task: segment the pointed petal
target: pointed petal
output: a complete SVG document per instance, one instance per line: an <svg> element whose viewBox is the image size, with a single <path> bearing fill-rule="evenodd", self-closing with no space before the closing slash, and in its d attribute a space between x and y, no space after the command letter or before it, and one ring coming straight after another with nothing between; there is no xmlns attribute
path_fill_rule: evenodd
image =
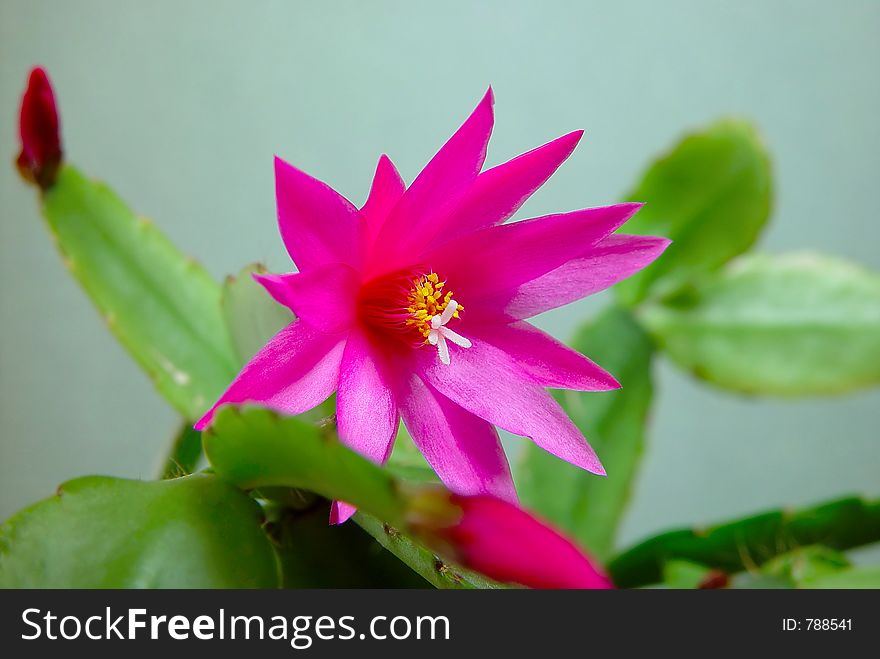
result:
<svg viewBox="0 0 880 659"><path fill-rule="evenodd" d="M495 311L516 319L528 318L552 309L560 307L605 289L643 269L663 253L670 241L664 238L615 234L605 239L583 256L568 262L538 278L497 295L494 300ZM485 301L478 313L490 312L491 303Z"/></svg>
<svg viewBox="0 0 880 659"><path fill-rule="evenodd" d="M292 300L290 294L289 283L293 278L298 276L300 273L285 273L281 274L271 273L252 273L252 278L265 289L276 302L291 309Z"/></svg>
<svg viewBox="0 0 880 659"><path fill-rule="evenodd" d="M408 188L379 232L371 258L370 273L391 272L403 264L402 260L420 252L431 241L438 226L436 219L448 214L476 178L485 160L487 147L494 121L492 92L490 88L484 97L470 116L458 130L441 148Z"/></svg>
<svg viewBox="0 0 880 659"><path fill-rule="evenodd" d="M386 366L381 356L370 343L369 336L356 328L350 333L342 359L337 394L337 423L339 438L346 445L377 464L387 463L400 422L395 398L389 386ZM331 505L330 524L342 524L358 510L354 505L335 500Z"/></svg>
<svg viewBox="0 0 880 659"><path fill-rule="evenodd" d="M360 212L367 224L371 235L375 235L404 193L405 185L398 171L388 156L383 154L379 159L368 198Z"/></svg>
<svg viewBox="0 0 880 659"><path fill-rule="evenodd" d="M381 356L371 344L368 336L362 330L354 329L349 336L341 362L337 398L337 421L340 440L350 448L377 464L384 464L390 454L398 427L399 420L396 401L389 384L387 370Z"/></svg>
<svg viewBox="0 0 880 659"><path fill-rule="evenodd" d="M517 287L559 267L574 258L582 256L595 244L608 236L634 214L642 205L630 203L584 210L532 219L481 230L445 244L428 254L424 259L449 282L450 287L469 312L482 305L484 298L492 299L500 292Z"/></svg>
<svg viewBox="0 0 880 659"><path fill-rule="evenodd" d="M534 192L543 185L572 152L583 135L583 131L579 130L568 134L481 173L451 215L443 221L443 229L438 233L444 240L503 222L511 217Z"/></svg>
<svg viewBox="0 0 880 659"><path fill-rule="evenodd" d="M331 505L329 523L334 525L344 523L354 515L357 510L356 507L344 502L338 501L333 501Z"/></svg>
<svg viewBox="0 0 880 659"><path fill-rule="evenodd" d="M399 397L402 418L416 445L446 485L453 491L460 494L487 493L515 503L516 495L508 464L496 430L492 425L468 412L442 395L415 375L411 375L400 383Z"/></svg>
<svg viewBox="0 0 880 659"><path fill-rule="evenodd" d="M290 256L301 272L325 263L341 262L356 268L360 266L362 245L363 222L358 211L350 202L324 183L315 179L277 157L275 161L276 193L278 219L281 235Z"/></svg>
<svg viewBox="0 0 880 659"><path fill-rule="evenodd" d="M196 430L202 430L210 423L217 408L224 404L254 403L290 415L299 414L323 402L336 388L345 340L345 334L332 335L320 332L297 320L276 334L243 369L220 398L194 426Z"/></svg>
<svg viewBox="0 0 880 659"><path fill-rule="evenodd" d="M604 470L595 453L581 433L550 394L530 379L507 353L477 338L470 349L457 350L449 365L440 364L430 350L419 350L414 354L416 367L425 381L451 400L470 412L501 428L518 435L530 437L537 445L560 458L593 473L604 475Z"/></svg>
<svg viewBox="0 0 880 659"><path fill-rule="evenodd" d="M534 382L542 387L586 391L604 391L621 388L616 379L606 371L583 355L560 342L527 322L519 322L514 324L495 324L469 328L469 334L490 344L508 354L529 377Z"/></svg>
<svg viewBox="0 0 880 659"><path fill-rule="evenodd" d="M463 497L454 495L452 502L461 508L462 513L458 523L439 532L455 550L464 565L500 581L517 583L533 588L553 588L604 589L613 588L612 582L571 540L521 509L506 502L486 496Z"/></svg>
<svg viewBox="0 0 880 659"><path fill-rule="evenodd" d="M304 272L284 275L273 275L253 274L254 279L266 289L274 299L289 307L297 316L312 327L322 332L335 333L347 330L354 321L355 315L356 294L359 286L359 274L349 266L339 263L332 263L318 266Z"/></svg>

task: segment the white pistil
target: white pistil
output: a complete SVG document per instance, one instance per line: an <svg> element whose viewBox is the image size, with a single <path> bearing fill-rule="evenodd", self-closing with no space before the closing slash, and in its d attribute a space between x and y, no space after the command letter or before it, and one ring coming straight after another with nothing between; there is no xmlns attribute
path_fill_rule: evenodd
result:
<svg viewBox="0 0 880 659"><path fill-rule="evenodd" d="M429 344L437 346L440 360L444 365L449 365L451 360L447 340L463 348L468 348L472 347L471 341L445 326L452 318L458 307L458 303L454 300L450 300L442 314L431 317L431 329L427 338Z"/></svg>

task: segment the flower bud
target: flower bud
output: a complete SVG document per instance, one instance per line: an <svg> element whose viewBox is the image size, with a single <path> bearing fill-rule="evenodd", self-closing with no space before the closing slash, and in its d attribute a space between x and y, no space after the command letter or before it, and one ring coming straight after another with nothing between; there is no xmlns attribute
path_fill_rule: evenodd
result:
<svg viewBox="0 0 880 659"><path fill-rule="evenodd" d="M22 177L31 182L35 183L44 190L51 186L57 175L62 159L62 152L59 127L59 122L53 89L44 69L36 66L30 73L27 87L22 99L20 115L20 126L21 152L17 159L16 164Z"/></svg>
<svg viewBox="0 0 880 659"><path fill-rule="evenodd" d="M463 496L434 491L420 496L415 516L410 517L411 524L433 544L448 550L460 564L498 581L515 583L534 588L613 588L611 581L572 541L515 505L489 495Z"/></svg>

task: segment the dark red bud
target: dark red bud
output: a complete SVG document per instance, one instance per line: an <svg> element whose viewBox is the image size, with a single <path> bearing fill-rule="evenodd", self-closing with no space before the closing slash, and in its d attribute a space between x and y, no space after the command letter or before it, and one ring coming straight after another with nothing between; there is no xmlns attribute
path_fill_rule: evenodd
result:
<svg viewBox="0 0 880 659"><path fill-rule="evenodd" d="M20 115L20 126L21 152L17 159L16 164L22 177L31 182L35 183L44 190L51 186L57 175L62 159L59 121L53 89L44 69L36 66L30 73L27 87L22 99Z"/></svg>
<svg viewBox="0 0 880 659"><path fill-rule="evenodd" d="M698 589L719 589L729 587L729 575L721 570L710 570L698 585Z"/></svg>

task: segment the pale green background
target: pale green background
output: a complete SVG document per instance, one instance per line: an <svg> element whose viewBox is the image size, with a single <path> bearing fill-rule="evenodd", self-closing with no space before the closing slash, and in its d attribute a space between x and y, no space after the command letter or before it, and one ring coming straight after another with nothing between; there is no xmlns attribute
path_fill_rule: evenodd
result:
<svg viewBox="0 0 880 659"><path fill-rule="evenodd" d="M880 3L849 0L830 2L338 2L50 2L1 0L0 5L0 263L0 517L52 491L58 482L87 472L151 478L163 445L178 423L174 415L110 335L80 290L65 272L37 213L34 192L19 183L12 167L19 93L31 64L47 65L60 97L67 152L84 170L105 180L219 277L254 259L285 270L287 263L275 226L271 156L276 152L355 199L363 200L377 156L388 151L409 181L492 83L496 93L497 126L488 161L493 164L575 128L586 128L588 137L558 175L523 210L533 215L613 202L623 194L649 160L683 132L730 112L755 118L772 150L778 184L775 216L762 244L773 251L811 246L880 269L880 227L874 205L880 169L880 38ZM623 534L625 541L671 525L711 521L772 506L804 503L848 492L880 494L879 391L804 402L753 401L707 389L662 363L647 460ZM598 298L545 316L543 326L564 337L604 300Z"/></svg>

